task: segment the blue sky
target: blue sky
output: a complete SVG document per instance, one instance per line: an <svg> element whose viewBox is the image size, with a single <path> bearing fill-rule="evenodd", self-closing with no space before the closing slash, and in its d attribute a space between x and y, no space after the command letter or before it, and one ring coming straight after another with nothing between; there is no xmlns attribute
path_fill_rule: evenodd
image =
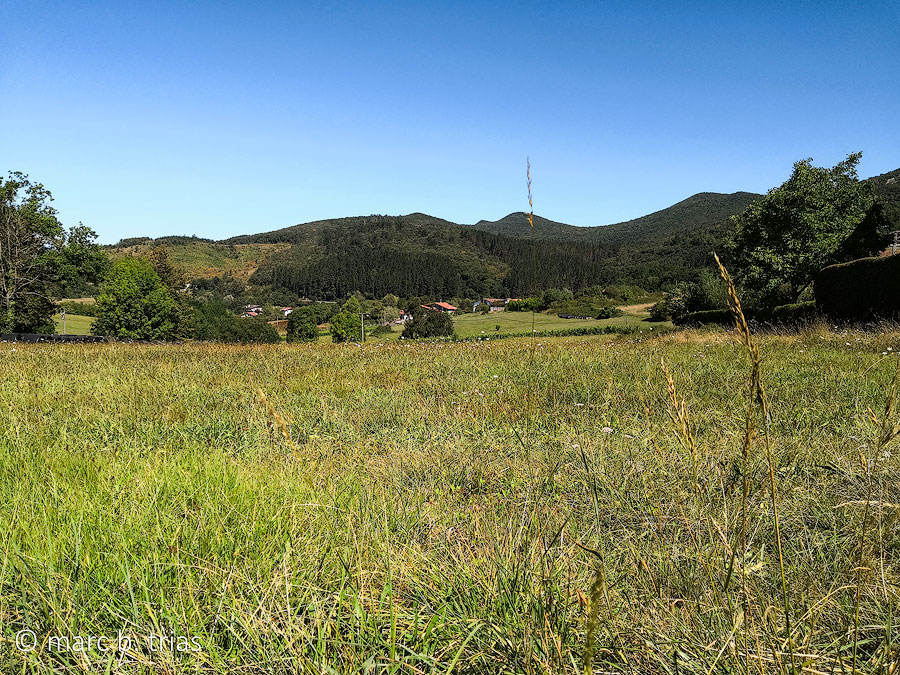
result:
<svg viewBox="0 0 900 675"><path fill-rule="evenodd" d="M320 218L419 211L468 224L526 209L525 160L531 157L535 213L575 225L602 225L644 215L702 191L764 191L786 180L794 161L807 157L829 166L862 149L861 177L900 168L900 1L834 2L524 2L510 3L346 2L5 2L0 32L0 170L23 170L52 190L64 224L83 222L97 231L103 243L137 235L192 234L215 238L267 230Z"/></svg>

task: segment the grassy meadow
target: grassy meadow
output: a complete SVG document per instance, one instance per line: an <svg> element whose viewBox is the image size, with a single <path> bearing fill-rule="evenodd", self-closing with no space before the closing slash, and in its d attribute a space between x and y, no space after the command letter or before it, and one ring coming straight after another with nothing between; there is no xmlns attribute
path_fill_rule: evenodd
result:
<svg viewBox="0 0 900 675"><path fill-rule="evenodd" d="M91 334L91 328L95 319L92 317L72 314L67 312L65 326L65 334L72 335L87 335ZM53 316L55 327L55 331L58 335L63 333L63 323L61 315L58 313Z"/></svg>
<svg viewBox="0 0 900 675"><path fill-rule="evenodd" d="M532 331L553 330L610 325L625 326L634 326L643 328L671 326L671 322L648 322L650 303L619 308L624 311L622 316L609 319L561 319L556 314L506 311L483 314L478 313L454 315L453 319L455 332L463 338L496 333L528 333ZM499 324L500 330L496 328Z"/></svg>
<svg viewBox="0 0 900 675"><path fill-rule="evenodd" d="M759 337L768 418L750 407L757 435L744 445L750 364L744 348L729 333L688 331L663 335L508 340L486 343L244 346L62 345L0 344L0 672L7 673L813 673L894 673L900 655L900 447L889 436L899 410L887 404L900 349L900 334L819 331ZM48 636L116 636L119 630L133 641L126 652L51 650ZM35 650L16 649L16 635L33 630ZM151 637L162 635L197 639L184 648Z"/></svg>

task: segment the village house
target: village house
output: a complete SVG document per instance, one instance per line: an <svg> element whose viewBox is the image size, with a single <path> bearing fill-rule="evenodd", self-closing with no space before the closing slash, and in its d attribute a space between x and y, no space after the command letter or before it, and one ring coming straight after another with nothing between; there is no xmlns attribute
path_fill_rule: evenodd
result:
<svg viewBox="0 0 900 675"><path fill-rule="evenodd" d="M506 310L509 303L511 302L520 300L520 298L508 298L504 299L500 298L483 298L473 305L473 312L477 310L478 306L487 305L489 312L501 312Z"/></svg>
<svg viewBox="0 0 900 675"><path fill-rule="evenodd" d="M431 302L433 303L422 304L421 307L429 309L440 312L451 313L457 310L457 307L445 302Z"/></svg>

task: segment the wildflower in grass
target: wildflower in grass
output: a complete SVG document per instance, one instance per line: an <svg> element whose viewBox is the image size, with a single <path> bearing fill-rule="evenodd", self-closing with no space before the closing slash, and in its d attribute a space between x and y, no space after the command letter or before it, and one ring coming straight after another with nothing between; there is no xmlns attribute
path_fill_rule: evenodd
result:
<svg viewBox="0 0 900 675"><path fill-rule="evenodd" d="M608 434L609 434L613 433L613 429L610 427L606 426L602 428L601 427L601 432Z"/></svg>

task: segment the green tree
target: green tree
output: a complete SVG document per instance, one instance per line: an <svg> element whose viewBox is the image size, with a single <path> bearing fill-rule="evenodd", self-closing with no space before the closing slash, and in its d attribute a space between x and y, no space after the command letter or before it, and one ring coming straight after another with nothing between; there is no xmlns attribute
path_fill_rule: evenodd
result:
<svg viewBox="0 0 900 675"><path fill-rule="evenodd" d="M316 311L311 307L301 307L293 311L288 317L287 334L287 342L313 342L318 340L319 335Z"/></svg>
<svg viewBox="0 0 900 675"><path fill-rule="evenodd" d="M97 318L93 327L94 334L130 339L170 339L174 336L178 321L177 304L149 262L140 258L128 257L117 262L108 273L97 301Z"/></svg>
<svg viewBox="0 0 900 675"><path fill-rule="evenodd" d="M22 172L10 172L7 179L0 182L0 332L52 332L54 307L51 297L58 296L61 287L76 280L96 282L106 269L106 255L94 242L96 234L81 224L67 231L57 218L57 212L50 204L53 195L41 184L32 182Z"/></svg>
<svg viewBox="0 0 900 675"><path fill-rule="evenodd" d="M421 307L414 307L411 312L412 318L405 326L402 335L403 339L415 339L433 337L451 336L453 332L453 323L451 318L448 314Z"/></svg>
<svg viewBox="0 0 900 675"><path fill-rule="evenodd" d="M769 191L766 196L754 202L742 213L732 219L736 229L725 245L725 257L730 270L749 297L758 305L768 307L796 301L822 267L875 253L884 243L888 225L870 183L859 181L856 169L862 153L856 152L830 169L812 166L811 158L795 162L790 178L780 186Z"/></svg>
<svg viewBox="0 0 900 675"><path fill-rule="evenodd" d="M362 341L362 306L358 298L353 294L343 305L341 311L330 319L330 331L333 342L358 341Z"/></svg>

